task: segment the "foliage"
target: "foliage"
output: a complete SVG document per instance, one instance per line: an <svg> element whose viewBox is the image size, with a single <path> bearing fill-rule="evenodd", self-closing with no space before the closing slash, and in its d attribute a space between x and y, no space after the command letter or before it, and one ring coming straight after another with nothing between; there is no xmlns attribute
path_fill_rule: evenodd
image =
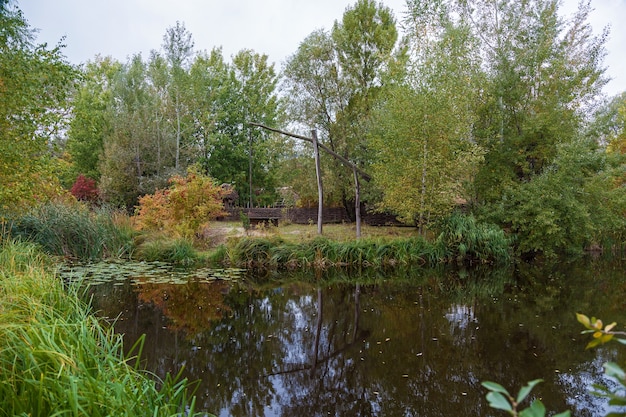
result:
<svg viewBox="0 0 626 417"><path fill-rule="evenodd" d="M176 265L180 265L187 266L195 264L199 261L199 256L194 248L193 243L185 239L177 239L173 241L159 239L144 242L138 245L133 257L140 260L149 262L158 261L167 262Z"/></svg>
<svg viewBox="0 0 626 417"><path fill-rule="evenodd" d="M425 3L410 6L410 36L409 61L405 80L388 89L388 94L383 94L372 122L370 145L375 152L376 161L373 165L375 181L383 195L380 207L398 214L406 223L418 225L421 230L430 223L449 214L459 202L470 198L466 184L471 182L477 167L482 158L482 150L470 140L480 76L473 46L476 42L464 24L455 25L450 18L433 15ZM426 30L433 31L428 37L420 35Z"/></svg>
<svg viewBox="0 0 626 417"><path fill-rule="evenodd" d="M626 226L623 214L626 207L626 193L616 180L622 172L617 159L616 166L602 153L595 150L586 141L577 141L570 144L559 146L553 165L531 181L507 189L502 200L498 206L488 206L489 214L493 221L507 225L517 237L518 251L523 254L542 254L547 256L581 253L584 248L594 244L600 244L603 237L612 236L623 238Z"/></svg>
<svg viewBox="0 0 626 417"><path fill-rule="evenodd" d="M207 226L209 221L223 214L223 189L214 183L212 178L199 174L196 169L191 168L186 177L175 176L170 179L170 187L166 190L159 190L151 195L146 195L140 198L137 213L138 223L141 229L154 230L162 230L184 238L193 238L202 228Z"/></svg>
<svg viewBox="0 0 626 417"><path fill-rule="evenodd" d="M71 159L74 176L82 174L89 178L100 179L100 161L103 156L105 140L111 135L116 119L114 118L113 87L117 77L121 74L122 64L109 57L105 58L98 57L92 62L88 62L82 71L79 85L72 95L72 116L67 134L66 149Z"/></svg>
<svg viewBox="0 0 626 417"><path fill-rule="evenodd" d="M612 412L607 416L626 416L626 372L617 363L609 362L604 365L606 375L619 384L618 388L610 388L596 384L594 393L601 397L609 399L609 405L622 407L619 412ZM592 339L588 344L586 348L593 348L611 341L615 341L626 346L626 332L614 330L617 324L613 322L604 326L602 320L579 313L576 313L577 319L586 329L581 334L592 334Z"/></svg>
<svg viewBox="0 0 626 417"><path fill-rule="evenodd" d="M96 202L98 198L99 194L96 184L95 180L86 177L81 173L77 178L75 182L70 191L73 196L80 201Z"/></svg>
<svg viewBox="0 0 626 417"><path fill-rule="evenodd" d="M114 212L104 209L93 212L83 205L52 202L37 207L14 220L10 232L12 236L36 243L47 253L82 260L93 260L111 257L118 257L129 256L132 250L132 230L129 225L123 223L123 219L117 218Z"/></svg>
<svg viewBox="0 0 626 417"><path fill-rule="evenodd" d="M478 1L476 7L464 6L462 12L468 21L475 22L474 30L480 32L486 52L490 83L485 98L477 135L488 151L485 164L479 175L478 188L479 198L488 200L501 198L500 192L509 184L529 181L551 164L559 144L568 142L574 138L588 104L598 96L606 80L601 62L604 55L606 32L594 37L588 22L591 5L581 3L577 14L567 22L558 16L559 3L549 0L536 0L531 2L519 1L494 3L486 1Z"/></svg>
<svg viewBox="0 0 626 417"><path fill-rule="evenodd" d="M518 394L514 397L501 385L497 383L488 381L483 382L482 385L490 391L486 397L491 407L497 409L506 411L511 415L515 417L544 417L546 414L546 409L540 399L536 399L531 402L530 406L522 410L518 410L519 406L528 396L534 387L542 381L540 378L529 382L528 384L519 390ZM554 415L554 417L568 417L572 414L568 411Z"/></svg>
<svg viewBox="0 0 626 417"><path fill-rule="evenodd" d="M3 377L0 386L0 409L7 415L47 416L52 415L128 416L143 415L165 416L178 415L199 415L194 412L195 398L190 395L191 387L187 380L169 375L163 380L156 381L138 368L141 362L142 338L130 351L129 356L125 357L121 334L115 334L112 326L104 326L90 311L89 307L80 301L76 288L68 288L50 271L49 262L32 244L4 240L0 245L0 305L0 372Z"/></svg>
<svg viewBox="0 0 626 417"><path fill-rule="evenodd" d="M54 141L63 130L66 120L64 116L67 108L66 98L76 76L75 69L65 62L60 45L50 50L46 44L38 45L34 43L35 33L29 26L21 11L10 3L0 5L0 92L0 178L0 210L15 213L23 212L30 204L49 200L60 193L60 183L53 173L54 157Z"/></svg>
<svg viewBox="0 0 626 417"><path fill-rule="evenodd" d="M511 239L506 236L503 230L494 224L480 223L471 215L465 215L459 212L455 212L439 222L437 228L440 233L437 239L449 252L448 256L461 262L478 263L509 263L511 256L510 252L511 244Z"/></svg>
<svg viewBox="0 0 626 417"><path fill-rule="evenodd" d="M394 53L398 36L395 19L388 7L370 0L359 0L345 11L341 21L335 22L331 32L318 30L310 34L300 45L297 51L288 59L283 72L283 88L286 94L289 118L303 128L318 130L320 142L364 169L370 162L371 157L366 139L368 120L376 98L380 93L390 68L397 59ZM325 199L329 204L342 204L351 214L353 189L351 173L337 161L331 158L322 158L322 169L326 178ZM312 174L295 176L296 181L282 185L293 186L298 194L307 197L307 190L312 188L310 184L302 184L301 178L313 178ZM296 148L296 156L311 157L310 151Z"/></svg>

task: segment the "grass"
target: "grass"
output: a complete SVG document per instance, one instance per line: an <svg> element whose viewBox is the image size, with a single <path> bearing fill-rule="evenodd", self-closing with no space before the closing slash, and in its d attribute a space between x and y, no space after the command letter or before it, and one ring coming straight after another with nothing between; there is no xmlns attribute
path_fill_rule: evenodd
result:
<svg viewBox="0 0 626 417"><path fill-rule="evenodd" d="M491 225L480 224L471 216L456 213L440 223L437 229L438 235L429 239L419 236L415 228L403 227L363 227L361 239L355 239L355 226L351 224L324 225L323 236L317 235L317 225L282 225L278 227L252 229L243 236L232 237L214 251L209 258L214 261L244 267L290 269L308 267L377 267L425 265L430 267L444 263L484 264L507 263L510 259L510 241L501 229ZM220 228L233 231L238 225L225 226L222 222Z"/></svg>
<svg viewBox="0 0 626 417"><path fill-rule="evenodd" d="M194 398L189 395L188 381L170 377L160 381L130 364L139 362L136 357L124 357L121 335L115 335L113 330L100 324L72 288L67 288L51 271L52 262L31 243L22 243L4 239L0 243L0 384L0 416L26 415L33 416L79 416L194 415ZM135 346L137 355L141 352L141 343Z"/></svg>
<svg viewBox="0 0 626 417"><path fill-rule="evenodd" d="M103 209L92 211L87 207L78 203L71 205L59 203L49 203L37 207L19 218L14 220L9 231L12 237L18 237L25 240L37 243L49 254L82 260L96 260L106 258L128 256L133 251L132 239L134 233L127 216Z"/></svg>
<svg viewBox="0 0 626 417"><path fill-rule="evenodd" d="M175 240L160 238L147 241L140 244L135 251L133 258L138 260L149 261L160 261L183 266L189 266L199 263L201 259L199 252L194 248L193 243L185 239L175 239Z"/></svg>

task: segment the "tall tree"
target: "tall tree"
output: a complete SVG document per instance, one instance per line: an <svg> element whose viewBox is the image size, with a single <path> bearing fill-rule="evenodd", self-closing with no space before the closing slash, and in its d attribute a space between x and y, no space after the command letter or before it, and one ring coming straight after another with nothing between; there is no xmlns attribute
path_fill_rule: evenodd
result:
<svg viewBox="0 0 626 417"><path fill-rule="evenodd" d="M180 156L183 137L184 123L183 119L189 110L185 107L186 101L184 96L188 79L188 70L193 54L193 50L194 44L191 33L187 30L183 24L177 21L176 26L168 28L164 36L162 45L169 67L171 75L169 79L170 81L169 90L171 97L172 108L174 115L176 148L175 169L180 171L181 167Z"/></svg>
<svg viewBox="0 0 626 417"><path fill-rule="evenodd" d="M292 119L302 126L319 129L321 141L335 152L363 167L368 161L365 135L369 113L378 92L383 84L384 75L394 59L394 52L398 36L394 18L389 8L370 0L360 0L353 6L346 9L341 22L336 21L330 34L320 29L308 36L294 55L289 58L284 69L285 85L290 106ZM354 212L350 201L352 193L352 174L332 159L325 162L324 175L335 179L327 182L335 185L336 189L327 190L330 194L328 201L332 202L334 193L350 213Z"/></svg>
<svg viewBox="0 0 626 417"><path fill-rule="evenodd" d="M71 157L73 165L73 181L81 174L95 180L100 180L99 162L103 152L105 138L109 136L113 127L113 84L123 65L109 57L105 58L98 57L92 62L88 62L83 72L80 85L73 94L73 108L66 148Z"/></svg>
<svg viewBox="0 0 626 417"><path fill-rule="evenodd" d="M137 204L137 198L142 194L155 192L154 176L158 170L155 162L154 141L154 125L152 112L154 96L147 82L146 66L140 55L135 55L123 68L119 73L114 85L115 105L113 110L115 121L111 134L105 139L103 156L101 160L100 170L102 175L100 182L103 197L107 200L129 208Z"/></svg>
<svg viewBox="0 0 626 417"><path fill-rule="evenodd" d="M481 50L485 52L482 60L490 80L484 87L484 104L475 134L477 138L487 149L485 163L477 182L478 199L483 202L493 202L500 199L504 189L530 180L549 166L556 155L557 145L573 140L581 126L581 122L586 105L597 98L606 81L602 64L606 32L594 37L588 22L590 2L581 3L577 13L566 21L558 14L559 0L527 0L505 1L477 0L472 2L458 1L458 12L462 19L473 23L473 31L481 41Z"/></svg>
<svg viewBox="0 0 626 417"><path fill-rule="evenodd" d="M215 157L215 148L218 143L223 143L224 127L228 118L227 112L228 104L235 95L235 80L231 75L229 66L224 60L221 49L213 49L209 54L201 53L196 57L190 69L190 86L191 98L190 109L193 126L192 132L194 152L194 158L205 172L214 176L224 182L229 181L218 168L218 162Z"/></svg>
<svg viewBox="0 0 626 417"><path fill-rule="evenodd" d="M0 165L0 210L18 212L25 207L41 199L58 188L58 182L53 174L51 149L65 127L68 105L67 98L77 74L74 68L65 61L60 44L50 50L46 44L36 45L34 32L27 23L21 11L10 2L0 1L0 154L2 158Z"/></svg>
<svg viewBox="0 0 626 417"><path fill-rule="evenodd" d="M371 137L371 147L376 150L377 159L373 174L383 194L381 207L399 214L406 222L419 225L420 230L431 221L448 214L461 199L467 198L466 184L473 179L473 173L481 156L481 150L472 142L471 129L474 119L474 105L481 76L474 46L475 41L466 25L453 23L448 9L435 7L433 2L411 6L407 26L409 30L410 60L405 82L392 88L379 104Z"/></svg>
<svg viewBox="0 0 626 417"><path fill-rule="evenodd" d="M170 96L168 93L168 86L170 85L171 75L165 58L156 51L152 50L150 56L147 71L148 82L154 98L152 108L154 128L154 138L156 165L156 176L163 179L168 176L175 164L177 142L171 139L173 138L171 126L167 123L168 111L170 100ZM165 181L161 181L163 185Z"/></svg>

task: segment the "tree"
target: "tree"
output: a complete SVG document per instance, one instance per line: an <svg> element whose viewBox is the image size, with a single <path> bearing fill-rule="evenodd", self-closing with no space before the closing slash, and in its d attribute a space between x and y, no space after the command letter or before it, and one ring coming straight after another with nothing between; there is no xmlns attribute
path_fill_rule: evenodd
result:
<svg viewBox="0 0 626 417"><path fill-rule="evenodd" d="M117 204L130 209L137 203L137 198L143 194L153 192L157 186L153 181L158 170L155 163L154 140L154 125L152 115L152 110L154 103L154 96L147 83L146 70L146 65L142 60L140 55L135 55L128 64L124 65L115 80L113 91L115 99L115 105L113 111L115 121L110 135L105 139L103 155L100 164L101 177L100 182L100 187L104 200Z"/></svg>
<svg viewBox="0 0 626 417"><path fill-rule="evenodd" d="M100 179L100 171L99 162L103 153L105 139L110 136L114 124L113 115L113 84L123 65L109 57L105 58L98 57L92 62L88 62L82 74L80 84L73 94L73 106L66 148L71 157L74 178L82 174L89 178Z"/></svg>
<svg viewBox="0 0 626 417"><path fill-rule="evenodd" d="M274 180L276 165L282 151L281 143L278 139L250 126L250 121L274 125L281 123L282 116L276 89L277 78L272 65L268 64L267 57L249 50L242 50L234 56L232 64L228 65L224 63L220 51L215 51L208 57L199 57L192 68L192 78L194 85L195 102L203 104L194 110L194 135L199 147L202 164L208 174L219 181L232 184L240 196L241 202L264 203L271 203L275 201Z"/></svg>
<svg viewBox="0 0 626 417"><path fill-rule="evenodd" d="M474 133L478 141L486 148L485 163L479 173L476 184L477 197L480 203L494 203L500 200L506 189L530 181L550 165L556 154L558 145L573 140L579 132L585 109L597 97L606 81L602 64L606 31L595 37L588 22L590 2L581 3L577 12L569 21L558 17L558 0L508 1L477 0L473 2L457 1L458 13L463 21L472 22L472 28L483 52L482 61L488 77L483 90L483 104Z"/></svg>
<svg viewBox="0 0 626 417"><path fill-rule="evenodd" d="M62 53L62 45L49 49L46 44L34 45L34 32L28 25L21 11L9 2L3 0L0 4L0 153L2 157L0 164L0 210L7 212L18 212L35 202L44 200L60 191L58 179L53 175L54 156L51 151L66 122L67 98L77 74L74 68L67 63Z"/></svg>
<svg viewBox="0 0 626 417"><path fill-rule="evenodd" d="M186 102L184 94L188 80L188 68L193 52L193 42L191 33L187 31L184 25L177 21L176 26L168 28L164 36L162 48L163 48L170 72L168 89L171 99L172 110L174 114L173 120L175 124L176 151L175 164L175 170L181 169L180 160L180 155L183 137L183 118L188 110L185 106Z"/></svg>
<svg viewBox="0 0 626 417"><path fill-rule="evenodd" d="M474 119L474 105L480 73L473 51L473 39L467 27L461 24L457 25L450 19L447 13L433 13L431 2L425 9L416 5L411 8L410 65L405 82L391 88L379 105L372 125L374 126L370 141L377 158L373 173L376 182L383 194L380 207L398 214L405 222L419 225L420 229L432 221L450 213L460 200L469 197L464 185L473 179L473 172L481 157L481 150L471 140L471 129Z"/></svg>
<svg viewBox="0 0 626 417"><path fill-rule="evenodd" d="M299 125L320 130L320 142L345 158L363 167L369 163L367 145L365 138L368 117L374 101L382 86L385 74L396 57L393 53L397 40L395 21L389 8L369 0L359 0L354 6L346 9L341 22L335 22L331 33L321 30L311 33L300 45L297 52L288 59L283 72L285 82L283 87L287 94L290 118ZM350 214L354 212L350 200L352 193L352 173L346 170L336 161L327 158L324 162L324 176L331 178L327 183L335 185L324 190L330 195L325 199L331 203L341 202Z"/></svg>

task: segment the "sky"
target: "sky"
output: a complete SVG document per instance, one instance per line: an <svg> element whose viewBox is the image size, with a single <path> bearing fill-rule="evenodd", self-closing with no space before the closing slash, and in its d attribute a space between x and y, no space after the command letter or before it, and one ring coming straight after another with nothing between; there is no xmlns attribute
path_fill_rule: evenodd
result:
<svg viewBox="0 0 626 417"><path fill-rule="evenodd" d="M284 61L297 50L298 46L309 34L318 29L331 29L334 22L341 19L346 8L355 4L356 0L106 0L18 0L17 4L32 28L38 29L37 41L55 47L63 38L64 54L72 64L80 64L94 59L96 55L109 56L123 62L138 52L146 59L152 49L160 50L167 27L174 27L180 21L192 35L196 51L209 51L216 47L222 47L224 57L228 59L243 49L251 49L258 53L266 54L279 72ZM606 47L608 54L605 60L607 75L613 79L603 90L610 96L626 91L626 0L591 0L593 11L590 18L595 34L600 34L604 27L610 26L610 34ZM397 20L401 20L405 7L405 0L381 0L393 10ZM565 16L575 12L579 0L562 0L561 11Z"/></svg>

